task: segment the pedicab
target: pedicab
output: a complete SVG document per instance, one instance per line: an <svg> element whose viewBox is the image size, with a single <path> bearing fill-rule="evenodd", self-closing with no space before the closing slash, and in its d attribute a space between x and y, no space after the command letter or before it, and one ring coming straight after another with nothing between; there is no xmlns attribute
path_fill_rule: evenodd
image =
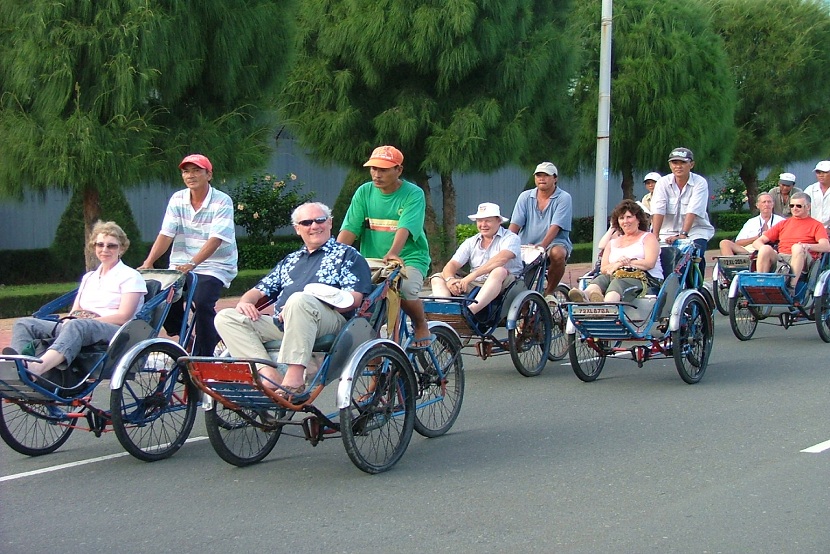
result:
<svg viewBox="0 0 830 554"><path fill-rule="evenodd" d="M740 255L722 256L716 257L712 272L712 276L713 298L718 312L725 316L729 316L728 299L729 291L734 275L741 271L751 270L751 254L738 254Z"/></svg>
<svg viewBox="0 0 830 554"><path fill-rule="evenodd" d="M352 463L361 470L373 474L388 470L400 460L407 448L414 430L430 438L446 433L457 419L463 398L464 378L458 337L450 327L439 322L430 322L430 330L434 338L428 347L411 350L406 342L394 337L411 337L396 302L400 268L392 268L364 300L358 311L337 334L320 337L315 341L313 361L320 366L307 373L307 385L303 393L291 394L261 374L261 366L268 366L284 373L285 366L274 361L280 345L277 340L266 344L270 359L248 359L228 357L194 357L183 354L178 361L204 395L205 421L210 442L219 457L228 463L242 467L261 461L273 450L282 435L299 436L315 447L325 439L340 438ZM325 411L321 394L326 387L336 382L335 411ZM157 338L149 348L173 347Z"/></svg>
<svg viewBox="0 0 830 554"><path fill-rule="evenodd" d="M648 360L660 358L673 358L678 373L685 383L698 383L706 370L713 343L714 327L711 294L703 285L703 278L698 263L704 254L689 240L681 240L661 249L661 259L668 259L662 266L668 270L659 290L644 289L644 294L630 302L570 302L566 304L568 315L567 329L570 362L575 375L584 382L591 382L598 378L608 358L633 360L640 368Z"/></svg>
<svg viewBox="0 0 830 554"><path fill-rule="evenodd" d="M736 338L743 341L751 340L759 323L778 325L786 329L792 326L815 323L819 335L824 342L830 342L830 288L827 283L830 278L830 254L822 253L818 260L814 261L798 281L795 291L789 289L788 284L794 276L789 265L784 262L779 262L776 272L761 273L744 270L736 273L729 288L728 303L728 312L731 328Z"/></svg>
<svg viewBox="0 0 830 554"><path fill-rule="evenodd" d="M198 394L177 365L152 353L143 353L126 365L119 363L133 346L158 335L172 303L181 292L184 280L182 273L174 270L141 270L148 286L144 305L134 319L122 325L109 342L85 347L67 368L48 372L36 378L25 369L27 363L41 361L37 356L28 354L0 354L0 436L11 448L24 455L37 456L53 452L65 443L75 429L90 431L99 437L105 432L114 431L120 443L130 454L144 461L154 461L169 457L181 447L192 428L197 408ZM59 323L60 312L70 307L77 293L77 289L43 306L32 316ZM110 396L105 407L93 403L93 395L104 380L110 380ZM193 328L186 317L180 335L180 343L187 344ZM190 310L196 275L185 300L186 310Z"/></svg>
<svg viewBox="0 0 830 554"><path fill-rule="evenodd" d="M566 354L564 328L565 318L562 296L562 289L558 291L559 301L548 302L542 294L547 266L547 257L543 248L523 244L522 253L524 267L521 275L500 295L483 310L474 315L469 309L478 291L478 286L464 296L454 297L424 297L425 311L429 320L445 322L456 331L461 340L461 347L474 349L477 356L484 360L494 356L509 354L516 369L522 375L528 377L540 375L549 359L561 359ZM562 287L566 299L567 287Z"/></svg>

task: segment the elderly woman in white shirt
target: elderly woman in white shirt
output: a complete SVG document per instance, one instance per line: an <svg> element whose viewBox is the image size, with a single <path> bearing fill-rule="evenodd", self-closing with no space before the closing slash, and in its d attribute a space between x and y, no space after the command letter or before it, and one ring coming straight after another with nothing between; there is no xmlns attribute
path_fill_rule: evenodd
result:
<svg viewBox="0 0 830 554"><path fill-rule="evenodd" d="M35 376L40 376L64 362L71 363L82 347L98 343L107 343L114 335L121 325L134 318L143 303L147 291L145 280L136 270L125 265L120 259L131 243L123 230L113 222L98 222L93 228L90 237L90 242L100 263L97 269L84 275L69 316L77 317L59 323L30 317L22 318L13 324L12 347L5 349L4 353L20 353L33 339L54 339L52 345L40 357L43 363L31 362L26 369Z"/></svg>
<svg viewBox="0 0 830 554"><path fill-rule="evenodd" d="M451 259L440 272L430 277L433 296L462 296L477 286L481 287L475 298L476 302L469 305L470 313L477 314L486 307L515 280L522 270L520 236L500 226L509 219L500 215L500 207L493 203L483 203L479 205L477 213L467 216L476 223L479 233L463 242ZM458 277L458 271L468 262L470 266L470 273L463 277Z"/></svg>

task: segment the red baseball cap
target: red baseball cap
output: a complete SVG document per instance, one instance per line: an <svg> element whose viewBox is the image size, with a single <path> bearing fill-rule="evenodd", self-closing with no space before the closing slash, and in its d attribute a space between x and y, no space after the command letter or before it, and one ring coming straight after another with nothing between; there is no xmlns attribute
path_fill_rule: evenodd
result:
<svg viewBox="0 0 830 554"><path fill-rule="evenodd" d="M404 159L403 154L396 148L393 146L385 145L375 148L369 160L363 164L366 167L370 167L391 168L402 164Z"/></svg>
<svg viewBox="0 0 830 554"><path fill-rule="evenodd" d="M210 172L212 172L212 165L209 159L203 155L199 154L192 154L187 156L183 159L179 165L179 169L182 169L184 165L189 163L197 166Z"/></svg>

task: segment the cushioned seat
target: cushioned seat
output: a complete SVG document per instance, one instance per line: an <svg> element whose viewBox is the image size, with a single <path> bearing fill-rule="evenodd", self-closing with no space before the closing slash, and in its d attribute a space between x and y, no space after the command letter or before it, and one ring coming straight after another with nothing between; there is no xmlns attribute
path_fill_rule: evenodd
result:
<svg viewBox="0 0 830 554"><path fill-rule="evenodd" d="M316 339L313 348L313 352L328 352L331 348L337 335L333 334L327 334ZM277 351L280 349L282 341L279 339L263 343L267 351Z"/></svg>

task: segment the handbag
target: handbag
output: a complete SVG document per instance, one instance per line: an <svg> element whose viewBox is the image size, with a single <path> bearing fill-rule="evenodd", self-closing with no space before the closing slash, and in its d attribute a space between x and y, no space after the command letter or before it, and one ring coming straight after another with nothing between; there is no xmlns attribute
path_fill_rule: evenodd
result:
<svg viewBox="0 0 830 554"><path fill-rule="evenodd" d="M649 274L644 270L632 267L622 267L612 272L612 278L617 279L634 279L642 281L642 289L638 295L639 298L645 295L648 289L649 283Z"/></svg>

